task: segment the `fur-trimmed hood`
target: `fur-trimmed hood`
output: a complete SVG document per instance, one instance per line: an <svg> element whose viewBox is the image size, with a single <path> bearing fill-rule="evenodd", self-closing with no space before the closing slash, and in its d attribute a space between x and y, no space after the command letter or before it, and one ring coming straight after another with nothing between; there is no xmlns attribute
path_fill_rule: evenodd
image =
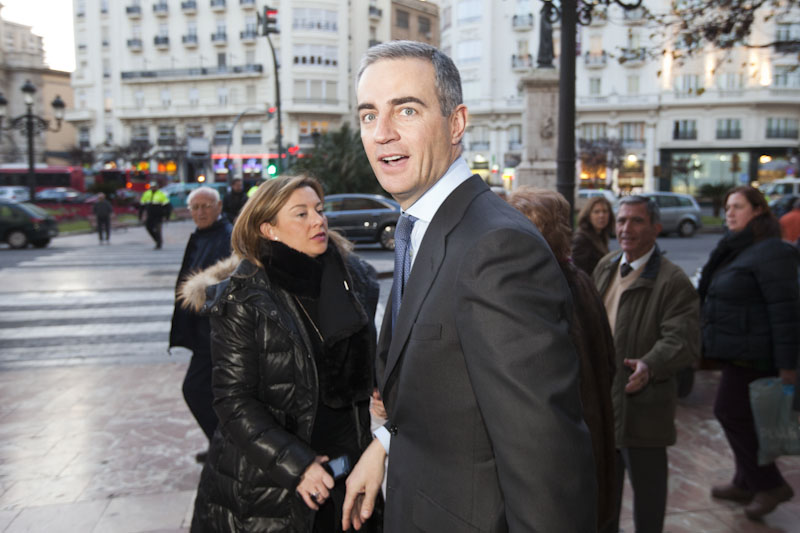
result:
<svg viewBox="0 0 800 533"><path fill-rule="evenodd" d="M179 286L177 293L177 299L182 307L197 313L200 312L207 300L207 289L223 281L232 275L241 261L241 258L235 254L232 255L203 270L197 272L187 277L185 281Z"/></svg>

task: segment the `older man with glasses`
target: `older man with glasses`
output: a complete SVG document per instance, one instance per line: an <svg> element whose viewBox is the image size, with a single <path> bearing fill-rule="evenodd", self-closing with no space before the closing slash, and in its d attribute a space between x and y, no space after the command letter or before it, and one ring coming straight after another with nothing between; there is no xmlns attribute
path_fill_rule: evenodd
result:
<svg viewBox="0 0 800 533"><path fill-rule="evenodd" d="M178 295L186 277L193 273L204 269L231 255L231 224L225 216L221 216L222 204L219 194L215 189L208 187L199 187L189 194L188 203L192 218L197 228L190 236L186 249L176 285L176 299L170 335L170 348L177 346L188 348L193 354L183 384L183 392L186 403L205 434L210 440L217 426L217 417L212 408L213 396L211 382L210 328L208 318L197 314L183 307L182 300ZM205 459L205 451L197 455L198 463Z"/></svg>

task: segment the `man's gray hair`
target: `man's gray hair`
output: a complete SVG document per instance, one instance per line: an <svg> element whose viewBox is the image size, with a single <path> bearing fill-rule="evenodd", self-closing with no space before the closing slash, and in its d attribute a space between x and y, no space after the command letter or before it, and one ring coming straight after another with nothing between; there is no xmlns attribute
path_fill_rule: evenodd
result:
<svg viewBox="0 0 800 533"><path fill-rule="evenodd" d="M201 194L206 194L211 196L214 198L214 202L217 203L220 201L220 197L219 192L215 189L211 187L205 186L201 186L191 191L187 198L187 205L191 204L192 199L197 196Z"/></svg>
<svg viewBox="0 0 800 533"><path fill-rule="evenodd" d="M442 114L446 117L450 116L457 106L463 103L461 80L459 71L451 59L437 48L422 42L399 40L383 43L369 48L362 60L356 79L356 86L367 67L378 61L386 59L397 59L416 58L430 61L434 69L436 90Z"/></svg>
<svg viewBox="0 0 800 533"><path fill-rule="evenodd" d="M634 205L645 204L650 220L651 224L655 224L660 223L660 210L655 201L651 198L639 195L631 195L629 196L625 196L619 200L619 205L627 204Z"/></svg>

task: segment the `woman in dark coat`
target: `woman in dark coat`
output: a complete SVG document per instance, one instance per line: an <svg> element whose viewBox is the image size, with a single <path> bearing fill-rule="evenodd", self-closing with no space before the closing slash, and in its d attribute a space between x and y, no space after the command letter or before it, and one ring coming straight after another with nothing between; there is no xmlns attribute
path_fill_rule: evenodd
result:
<svg viewBox="0 0 800 533"><path fill-rule="evenodd" d="M796 249L781 240L780 226L770 210L761 192L747 185L730 190L725 199L726 221L729 230L713 251L703 270L698 289L702 304L703 344L704 358L723 361L722 373L714 409L733 451L737 468L730 484L712 487L712 497L746 503L745 513L751 519L759 519L793 497L793 492L774 463L760 466L757 459L758 444L749 398L748 385L756 379L779 375L785 383L795 383L798 360L798 265Z"/></svg>
<svg viewBox="0 0 800 533"><path fill-rule="evenodd" d="M508 202L532 221L540 231L553 252L569 285L573 300L573 315L570 327L570 335L579 357L580 394L584 412L584 418L590 433L594 454L598 487L597 516L598 531L604 531L616 515L614 496L616 488L614 425L611 394L615 353L613 339L604 305L591 278L572 263L569 257L570 240L569 205L562 195L553 191L523 186L514 191Z"/></svg>
<svg viewBox="0 0 800 533"><path fill-rule="evenodd" d="M242 260L229 277L214 285L228 273L233 262L199 276L194 287L209 296L203 308L211 316L214 404L219 421L200 480L192 524L192 532L340 532L345 476L335 479L328 463L342 456L353 465L371 439L368 408L373 385L375 334L374 319L378 290L374 269L351 253L342 239L329 233L323 210L323 192L318 181L299 175L270 180L261 185L237 218L232 237L233 249Z"/></svg>
<svg viewBox="0 0 800 533"><path fill-rule="evenodd" d="M578 227L573 237L572 244L572 259L575 265L590 276L600 259L609 252L609 240L614 231L614 216L611 203L603 196L591 197L579 214L577 223Z"/></svg>

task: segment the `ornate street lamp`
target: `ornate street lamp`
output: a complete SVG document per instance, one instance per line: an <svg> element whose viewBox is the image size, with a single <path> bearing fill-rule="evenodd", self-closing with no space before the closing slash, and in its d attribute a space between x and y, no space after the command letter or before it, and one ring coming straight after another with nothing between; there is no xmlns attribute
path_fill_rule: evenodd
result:
<svg viewBox="0 0 800 533"><path fill-rule="evenodd" d="M575 174L575 113L576 28L577 24L588 25L592 22L592 11L595 6L608 6L615 3L627 11L639 8L643 0L634 0L627 2L620 0L560 0L560 10L554 4L553 0L542 0L544 4L543 15L551 22L561 19L560 63L559 82L560 91L559 100L557 162L557 189L567 200L572 208L574 204Z"/></svg>
<svg viewBox="0 0 800 533"><path fill-rule="evenodd" d="M3 124L7 111L8 100L0 92L0 130L18 130L26 134L28 146L28 185L30 192L30 202L34 201L36 189L35 168L34 137L40 132L49 131L56 132L60 130L62 121L64 117L65 102L57 95L51 104L56 122L55 127L50 128L50 121L33 114L33 106L36 87L27 79L21 89L24 95L24 101L26 105L26 113L16 117L10 118L7 126Z"/></svg>

